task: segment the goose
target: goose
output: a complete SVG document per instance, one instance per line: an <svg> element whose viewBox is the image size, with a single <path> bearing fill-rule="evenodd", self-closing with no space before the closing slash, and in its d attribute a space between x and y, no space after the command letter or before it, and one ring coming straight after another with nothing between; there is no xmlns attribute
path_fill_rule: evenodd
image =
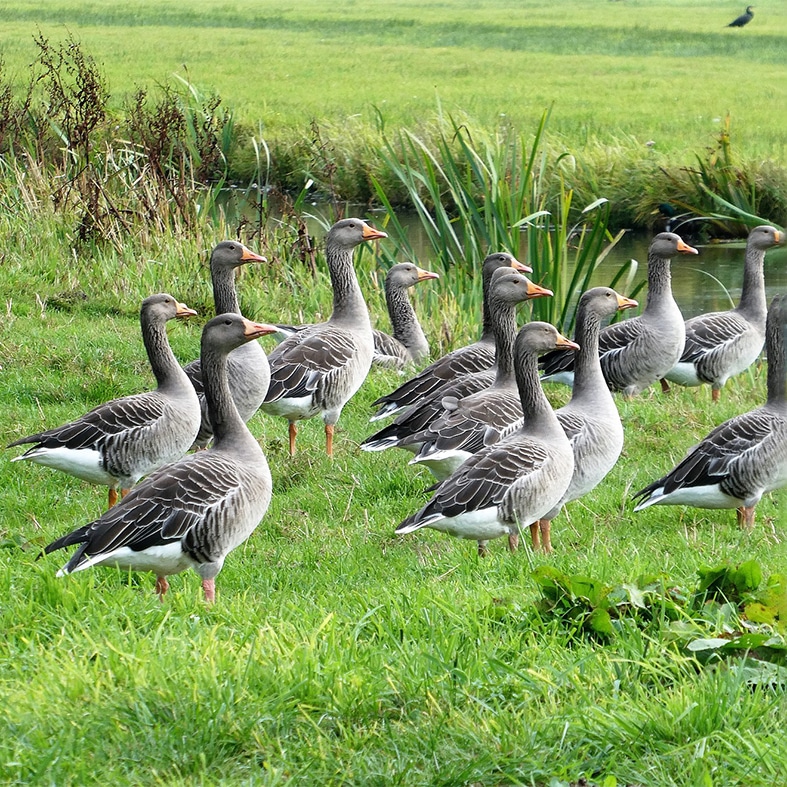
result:
<svg viewBox="0 0 787 787"><path fill-rule="evenodd" d="M377 329L373 330L374 342L374 350L373 363L384 367L402 369L408 365L422 362L430 354L427 340L407 294L409 288L420 282L439 278L439 274L422 269L410 262L403 262L392 266L385 278L385 293L387 309L393 330L393 336Z"/></svg>
<svg viewBox="0 0 787 787"><path fill-rule="evenodd" d="M228 356L228 374L230 387L241 418L246 422L257 412L267 392L270 374L266 353L257 341L243 344ZM237 241L223 241L215 246L211 253L210 269L216 314L230 313L241 314L235 283L235 270L245 264L256 262L268 262L265 257L255 253ZM199 396L202 415L200 429L195 442L195 448L205 448L213 435L208 415L201 369L201 360L197 359L186 366L185 370Z"/></svg>
<svg viewBox="0 0 787 787"><path fill-rule="evenodd" d="M753 6L750 5L746 7L746 11L737 17L731 22L726 26L731 27L742 27L748 24L753 18Z"/></svg>
<svg viewBox="0 0 787 787"><path fill-rule="evenodd" d="M439 278L439 274L422 269L410 262L403 262L390 267L385 279L385 292L388 315L393 328L393 336L377 329L373 329L374 347L373 364L387 368L404 369L408 364L417 363L425 359L429 353L428 342L407 294L407 289L422 281ZM307 324L298 325L276 324L279 330L275 336L280 341L311 326Z"/></svg>
<svg viewBox="0 0 787 787"><path fill-rule="evenodd" d="M766 250L783 242L784 234L772 226L762 225L751 230L747 240L741 297L738 306L732 310L702 314L685 322L686 342L681 358L665 376L666 380L686 386L711 385L712 401L718 401L721 389L730 378L744 371L758 358L764 345L767 307L763 266ZM662 380L662 388L669 391L669 385Z"/></svg>
<svg viewBox="0 0 787 787"><path fill-rule="evenodd" d="M538 378L537 354L558 348L578 349L577 345L564 337L550 324L531 321L518 332L515 347L515 372L524 417L522 425L507 438L473 455L452 475L438 486L433 497L420 511L403 521L395 530L396 534L403 535L428 527L459 537L478 541L479 556L486 554L488 540L506 535L511 552L517 548L520 529L536 522L557 504L568 486L573 470L573 454L568 440L543 392Z"/></svg>
<svg viewBox="0 0 787 787"><path fill-rule="evenodd" d="M693 447L673 470L636 493L633 498L639 501L634 510L638 511L653 505L686 505L710 509L736 508L738 523L747 529L753 528L755 506L764 494L787 484L787 353L785 349L785 328L787 324L787 296L779 295L774 298L768 312L766 329L767 379L767 400L761 407L729 419L711 431L703 440Z"/></svg>
<svg viewBox="0 0 787 787"><path fill-rule="evenodd" d="M671 291L670 259L675 253L698 254L697 250L687 244L675 233L663 232L655 236L650 244L648 256L648 298L646 306L641 316L607 326L600 332L599 347L601 367L610 390L621 392L627 399L635 396L665 375L674 365L681 355L685 341L685 327L683 317ZM540 364L543 371L542 380L572 385L574 358L551 352L542 358Z"/></svg>
<svg viewBox="0 0 787 787"><path fill-rule="evenodd" d="M550 531L552 521L560 512L565 504L583 496L596 487L606 476L618 460L624 444L624 432L616 405L602 373L598 351L598 343L602 319L613 316L617 311L637 307L637 301L622 296L609 287L598 287L586 291L579 300L574 340L579 346L575 362L575 376L571 399L567 404L556 411L556 415L571 445L574 458L574 468L570 483L557 505L539 520L536 527L531 528L535 548L539 546L547 553L552 551Z"/></svg>
<svg viewBox="0 0 787 787"><path fill-rule="evenodd" d="M228 313L215 317L206 324L202 332L201 357L206 399L214 436L213 445L208 449L187 455L177 462L162 467L137 486L118 504L96 520L65 535L45 547L46 554L73 545L80 545L57 575L61 576L99 565L116 566L124 570L150 571L156 574L156 591L161 599L169 588L167 577L192 567L201 578L204 596L208 603L215 601L215 579L222 567L227 554L249 537L265 514L271 498L272 481L265 455L240 416L229 389L227 355L242 344L275 331L275 326L251 322L236 314Z"/></svg>
<svg viewBox="0 0 787 787"><path fill-rule="evenodd" d="M531 283L526 277L507 268L499 268L493 275L490 290L489 301L496 343L496 370L494 379L489 387L461 399L445 395L441 402L445 412L423 430L408 439L422 447L409 464L424 464L440 482L448 477L468 458L482 448L497 441L503 428L522 417L522 413L514 371L514 344L516 337L516 303L543 295L552 296L552 292Z"/></svg>
<svg viewBox="0 0 787 787"><path fill-rule="evenodd" d="M141 478L162 465L180 458L188 451L196 436L200 420L199 403L194 389L174 355L167 340L165 324L170 319L194 316L198 313L164 292L144 298L140 308L141 333L157 386L154 390L115 399L100 405L72 422L16 440L7 447L34 444L11 461L25 460L56 469L94 484L108 486L108 505L110 509Z"/></svg>
<svg viewBox="0 0 787 787"><path fill-rule="evenodd" d="M425 432L433 423L457 408L457 403L488 389L495 381L497 373L496 364L490 368L462 375L447 381L400 414L391 423L363 441L360 448L366 451L380 451L395 447L417 454L422 450L424 439L432 439ZM508 302L502 297L496 311L491 302L491 292L497 280L511 274L522 279L514 289L518 300L552 295L551 291L534 284L510 267L497 267L491 274L487 292L489 319L494 334L496 322L500 319L509 320L508 329L512 341L516 334L513 312L515 303ZM450 457L444 463L440 461L428 465L429 469L439 477L450 474L452 465L456 467L462 462ZM511 314L505 317L507 310ZM517 399L514 391L513 399Z"/></svg>
<svg viewBox="0 0 787 787"><path fill-rule="evenodd" d="M297 431L296 422L320 414L325 424L326 452L332 457L334 429L343 407L361 386L370 370L373 352L373 337L368 311L353 268L352 250L363 242L387 237L386 233L372 228L359 218L349 218L335 223L328 232L326 244L326 258L333 288L333 311L328 321L298 332L277 346L270 354L271 382L261 409L266 413L286 418L289 423L289 455L294 456Z"/></svg>
<svg viewBox="0 0 787 787"><path fill-rule="evenodd" d="M521 272L532 272L531 268L521 263L509 253L499 252L486 256L482 266L483 315L482 335L478 341L448 353L405 382L392 392L376 400L372 405L379 408L369 420L373 422L394 414L423 398L434 394L441 386L462 376L489 369L494 363L494 334L488 303L488 293L492 275L499 267L511 267Z"/></svg>

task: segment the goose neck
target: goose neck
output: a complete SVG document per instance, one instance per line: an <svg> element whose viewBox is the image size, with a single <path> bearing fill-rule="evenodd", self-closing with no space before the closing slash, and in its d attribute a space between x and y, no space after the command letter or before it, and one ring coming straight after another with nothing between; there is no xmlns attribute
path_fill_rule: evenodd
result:
<svg viewBox="0 0 787 787"><path fill-rule="evenodd" d="M166 331L165 323L161 321L152 321L142 318L142 330L143 340L151 368L159 387L165 387L178 378L181 368L169 344Z"/></svg>
<svg viewBox="0 0 787 787"><path fill-rule="evenodd" d="M408 296L406 289L386 280L385 291L387 308L393 331L393 336L407 348L415 351L420 354L426 354L428 347L427 341Z"/></svg>
<svg viewBox="0 0 787 787"><path fill-rule="evenodd" d="M575 333L575 339L580 348L575 354L574 379L572 399L588 391L607 390L599 358L599 341L601 322L600 317L596 314L580 309L577 315L577 321Z"/></svg>
<svg viewBox="0 0 787 787"><path fill-rule="evenodd" d="M352 250L340 248L331 247L327 248L327 260L333 292L333 309L332 320L358 320L358 315L365 316L368 323L368 311L354 270L352 258Z"/></svg>
<svg viewBox="0 0 787 787"><path fill-rule="evenodd" d="M765 254L764 250L753 248L747 248L744 268L742 288L738 311L752 318L765 319L767 311L764 274L764 262Z"/></svg>
<svg viewBox="0 0 787 787"><path fill-rule="evenodd" d="M203 346L201 354L205 396L209 420L213 428L215 449L231 440L236 441L243 435L250 434L239 414L229 387L226 353L220 353Z"/></svg>
<svg viewBox="0 0 787 787"><path fill-rule="evenodd" d="M236 314L240 314L240 308L235 283L235 269L222 266L211 269L211 274L216 314L232 313Z"/></svg>

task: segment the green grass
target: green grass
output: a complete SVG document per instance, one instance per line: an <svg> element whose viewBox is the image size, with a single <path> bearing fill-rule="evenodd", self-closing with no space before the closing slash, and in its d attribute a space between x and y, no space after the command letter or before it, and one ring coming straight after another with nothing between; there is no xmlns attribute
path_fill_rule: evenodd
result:
<svg viewBox="0 0 787 787"><path fill-rule="evenodd" d="M114 95L120 96L179 74L206 90L216 90L250 127L275 138L315 118L345 124L357 114L373 125L377 111L388 124L414 127L433 111L438 97L447 112L466 113L489 126L504 120L519 127L532 125L546 107L554 106L550 133L566 135L573 147L598 138L607 143L632 135L640 144L654 139L657 150L680 155L706 147L728 111L746 156L784 157L784 137L776 105L787 35L787 13L777 2L761 6L745 31L724 27L740 9L739 2L698 3L681 0L601 3L573 0L549 8L534 0L524 1L390 3L377 0L361 4L279 3L142 2L123 7L105 0L88 3L13 1L4 9L2 51L9 71L23 75L36 53L32 38L37 29L57 42L70 31L105 68Z"/></svg>
<svg viewBox="0 0 787 787"><path fill-rule="evenodd" d="M633 514L629 494L665 470L713 425L762 401L765 370L733 380L714 407L706 388L619 402L628 440L622 458L605 483L554 521L555 556L534 555L525 547L512 556L496 541L487 560L476 557L475 546L431 531L405 538L393 537L395 524L427 500L428 475L406 465L404 453L363 454L357 444L373 430L367 422L371 402L401 379L393 372L375 371L343 413L333 462L324 457L321 424L303 424L296 458L288 459L285 422L257 414L250 425L265 447L275 481L272 506L250 541L230 555L218 580L217 605L205 607L196 574L177 576L164 605L153 594L153 577L100 569L56 579L64 553L37 559L42 544L101 513L106 492L42 467L9 461L19 449L9 449L0 460L0 631L0 781L5 784L118 785L306 784L453 785L569 784L584 776L593 784L771 786L787 765L784 690L748 686L735 668L704 669L671 644L664 630L627 628L607 646L575 635L555 619L535 612L538 589L529 574L539 564L617 584L660 572L677 585L693 586L699 566L755 559L766 575L785 570L787 517L782 493L761 502L752 535L738 530L733 513L662 507ZM65 234L47 214L3 214L5 244L0 289L7 313L0 325L2 443L78 415L103 400L152 385L139 338L137 311L141 295L163 288L208 315L211 299L202 251L228 230L206 226L199 242L157 237L155 249L130 241L123 254L85 250L72 258ZM242 307L247 316L270 321L330 303L323 267L315 285L305 270L291 264L248 267L239 282ZM465 285L457 279L415 292L431 338L461 342L476 334L478 315L455 305ZM177 357L187 361L196 354L202 317L169 326ZM376 259L368 248L358 267L376 319L381 320L383 297L369 287ZM547 393L557 404L566 400L566 389L554 386Z"/></svg>

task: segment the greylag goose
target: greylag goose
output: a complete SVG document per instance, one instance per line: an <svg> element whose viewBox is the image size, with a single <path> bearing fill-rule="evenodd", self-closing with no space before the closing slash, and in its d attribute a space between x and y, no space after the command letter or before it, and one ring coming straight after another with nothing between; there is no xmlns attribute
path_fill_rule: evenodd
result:
<svg viewBox="0 0 787 787"><path fill-rule="evenodd" d="M410 262L403 262L392 266L385 278L385 293L387 309L393 330L393 336L377 329L373 331L374 341L374 350L373 363L385 367L403 369L409 364L421 362L429 355L429 345L407 294L407 290L419 282L439 278L439 274L422 269Z"/></svg>
<svg viewBox="0 0 787 787"><path fill-rule="evenodd" d="M481 338L477 341L443 356L389 394L379 398L372 404L379 409L369 420L374 421L396 413L423 398L432 395L442 386L462 376L489 369L494 363L494 334L488 302L488 293L492 275L499 267L511 267L521 272L533 272L530 268L516 260L511 254L500 252L486 256L482 268L483 321Z"/></svg>
<svg viewBox="0 0 787 787"><path fill-rule="evenodd" d="M750 530L754 522L754 508L764 494L787 484L787 354L785 350L785 328L787 324L787 296L781 295L774 298L768 313L766 330L767 378L767 400L763 406L728 420L711 431L701 442L694 446L674 469L635 494L634 498L639 501L634 510L638 511L653 505L687 505L710 509L737 508L738 523Z"/></svg>
<svg viewBox="0 0 787 787"><path fill-rule="evenodd" d="M537 367L537 354L560 347L577 349L577 345L559 334L553 326L541 321L525 324L517 336L515 348L515 371L524 417L522 426L507 438L473 455L452 475L438 486L432 499L418 512L401 523L396 529L396 534L407 534L427 526L459 537L478 541L479 554L484 555L489 539L508 535L509 549L516 550L520 528L535 523L559 502L572 477L574 458L569 442L541 388Z"/></svg>
<svg viewBox="0 0 787 787"><path fill-rule="evenodd" d="M551 522L560 512L565 504L583 496L596 487L615 465L623 448L624 432L616 405L602 373L598 351L599 335L602 321L620 310L637 307L637 301L623 297L608 287L599 287L586 291L579 300L574 340L581 347L576 354L574 384L570 401L555 413L571 445L574 457L574 469L569 486L556 506L530 527L534 546L541 546L545 552L551 552Z"/></svg>
<svg viewBox="0 0 787 787"><path fill-rule="evenodd" d="M62 576L97 565L114 565L124 570L149 571L156 573L156 591L162 598L168 588L167 576L192 568L200 575L206 602L215 601L215 580L228 553L248 538L266 513L271 497L271 475L263 452L239 415L229 388L227 369L227 354L244 343L275 331L275 326L250 322L237 314L224 314L211 319L203 329L201 345L202 370L209 415L213 426L214 441L210 449L187 455L179 461L161 468L138 485L116 506L94 521L50 543L45 549L46 554L78 543L79 547L57 575Z"/></svg>
<svg viewBox="0 0 787 787"><path fill-rule="evenodd" d="M266 353L257 341L241 345L228 356L228 375L230 387L241 418L246 422L258 411L268 389L270 374ZM267 262L265 257L255 253L237 241L222 241L212 250L210 261L210 269L216 314L232 313L241 314L235 283L235 270L242 265L254 262ZM196 448L205 448L212 436L212 429L208 416L201 370L201 360L197 359L184 368L198 393L202 413L201 426L195 442Z"/></svg>
<svg viewBox="0 0 787 787"><path fill-rule="evenodd" d="M763 266L766 250L782 242L785 235L772 226L762 225L751 230L747 241L741 297L737 308L727 311L702 314L685 322L686 343L679 361L665 376L667 380L686 386L711 385L713 402L718 401L721 389L727 380L748 368L759 356L764 344L767 307ZM662 381L662 387L668 391L668 385Z"/></svg>
<svg viewBox="0 0 787 787"><path fill-rule="evenodd" d="M648 256L648 303L640 316L607 326L600 332L599 347L601 367L610 390L622 392L627 399L636 395L664 376L681 356L685 340L685 329L683 317L671 291L670 259L675 253L698 254L697 250L683 242L675 233L664 232L655 236L650 244ZM550 353L542 357L543 380L572 384L574 357L565 358L565 354Z"/></svg>
<svg viewBox="0 0 787 787"><path fill-rule="evenodd" d="M438 274L422 269L410 262L402 262L391 267L385 279L385 292L388 315L393 328L393 336L377 329L373 329L374 347L373 364L389 368L404 369L409 363L418 363L429 355L429 345L407 294L407 289L422 281L439 278ZM312 326L308 324L296 325L276 324L279 329L274 338L281 340Z"/></svg>
<svg viewBox="0 0 787 787"><path fill-rule="evenodd" d="M143 340L157 385L154 390L112 400L98 406L76 420L55 428L16 440L9 447L32 443L31 447L11 461L27 460L56 469L94 484L109 486L108 505L112 507L138 480L162 465L182 457L190 449L199 427L199 403L194 389L174 355L167 339L165 324L169 319L195 316L196 312L166 293L146 297L140 307L140 321Z"/></svg>
<svg viewBox="0 0 787 787"><path fill-rule="evenodd" d="M423 432L432 424L456 408L458 402L487 389L495 382L497 372L496 363L492 367L450 379L397 416L394 421L362 442L361 449L368 451L380 451L395 447L417 454L423 446L423 440L431 437ZM497 279L508 275L521 276L509 266L495 268L491 276L487 295L489 318L494 336L496 320L505 318L506 309L511 311L509 327L511 342L515 338L514 303L505 303L503 298L495 315L491 301L491 291ZM524 282L515 288L519 300L552 295L551 291L534 284L522 276ZM447 467L442 469L440 464L429 466L431 470L445 476ZM462 464L450 458L446 464Z"/></svg>
<svg viewBox="0 0 787 787"><path fill-rule="evenodd" d="M446 479L468 458L486 445L497 442L502 429L523 416L514 371L514 345L517 333L515 308L518 303L539 296L552 296L552 292L531 283L526 277L507 268L501 268L494 272L490 289L489 302L496 343L496 374L490 387L461 399L450 396L442 396L443 414L420 432L410 437L410 442L422 446L410 464L424 464L440 481Z"/></svg>
<svg viewBox="0 0 787 787"><path fill-rule="evenodd" d="M386 233L374 229L358 218L343 219L334 224L327 235L326 258L333 288L333 311L328 322L312 326L289 337L270 353L271 382L261 410L286 418L289 423L289 454L294 456L297 431L296 422L320 414L325 422L326 452L332 457L334 428L344 406L364 382L370 368L373 354L373 337L368 311L353 268L353 248L366 241L387 237Z"/></svg>

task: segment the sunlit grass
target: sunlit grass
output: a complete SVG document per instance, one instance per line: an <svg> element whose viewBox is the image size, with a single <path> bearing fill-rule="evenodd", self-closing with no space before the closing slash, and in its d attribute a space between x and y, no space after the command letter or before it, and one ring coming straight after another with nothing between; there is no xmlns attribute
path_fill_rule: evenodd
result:
<svg viewBox="0 0 787 787"><path fill-rule="evenodd" d="M250 541L230 555L218 579L218 603L207 609L194 573L175 576L165 604L155 599L152 576L97 569L57 579L64 553L37 559L42 544L101 513L105 492L44 468L10 461L19 449L8 449L0 462L3 516L0 526L0 703L0 780L9 784L430 784L548 784L552 781L683 786L689 779L724 784L771 785L787 757L783 732L787 716L779 691L750 687L733 670L704 671L654 632L625 631L609 646L576 638L555 620L532 614L538 593L529 573L542 564L616 585L652 573L691 587L699 566L756 559L766 575L782 571L786 559L784 494L769 497L759 505L754 533L739 531L733 513L662 507L633 514L629 494L668 468L711 426L763 400L764 370L732 380L714 406L707 390L677 390L619 403L628 439L621 460L603 484L553 523L554 556L533 555L526 546L513 556L495 542L488 559L478 560L474 546L431 531L405 538L393 537L395 525L424 502L430 476L405 464L406 454L362 454L357 444L370 433L370 403L400 380L394 371L375 371L342 415L333 462L324 456L321 424L308 421L300 430L298 455L288 459L286 422L257 414L250 426L264 446L274 477L274 500ZM160 238L157 251L130 244L127 254L86 252L75 262L47 218L6 219L9 232L0 284L7 313L0 326L2 442L76 416L102 400L152 385L139 338L137 303L150 287L165 289L202 310L199 318L168 326L178 358L190 361L211 302L203 249L175 238ZM286 271L274 266L250 266L238 282L244 313L263 320L290 316L306 303L330 303L327 282L290 263ZM431 339L449 324L454 344L477 334L478 308L450 311L449 283L442 281L429 293L435 306L421 312ZM358 267L376 319L382 315L382 299L369 288L374 251L367 248ZM557 404L566 400L567 389L550 385L548 395ZM88 298L69 301L56 296L77 286Z"/></svg>

